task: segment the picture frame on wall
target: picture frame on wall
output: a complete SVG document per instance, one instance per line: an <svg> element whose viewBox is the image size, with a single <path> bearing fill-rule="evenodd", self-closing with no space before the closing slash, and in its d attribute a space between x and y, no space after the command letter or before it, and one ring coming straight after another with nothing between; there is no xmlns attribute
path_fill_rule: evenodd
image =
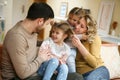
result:
<svg viewBox="0 0 120 80"><path fill-rule="evenodd" d="M65 18L67 14L68 8L68 3L66 2L61 2L60 9L60 17L64 17Z"/></svg>
<svg viewBox="0 0 120 80"><path fill-rule="evenodd" d="M112 19L112 15L114 7L114 1L106 1L102 0L100 6L98 17L97 25L98 33L100 34L104 34L108 35L109 34L110 24Z"/></svg>

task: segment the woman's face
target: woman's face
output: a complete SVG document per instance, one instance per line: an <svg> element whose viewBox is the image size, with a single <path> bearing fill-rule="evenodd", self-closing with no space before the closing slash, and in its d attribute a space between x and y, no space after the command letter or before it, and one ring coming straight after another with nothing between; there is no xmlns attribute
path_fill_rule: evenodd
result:
<svg viewBox="0 0 120 80"><path fill-rule="evenodd" d="M76 26L75 25L75 30L74 30L76 34L82 34L87 32L87 23L85 19L86 18L81 18Z"/></svg>

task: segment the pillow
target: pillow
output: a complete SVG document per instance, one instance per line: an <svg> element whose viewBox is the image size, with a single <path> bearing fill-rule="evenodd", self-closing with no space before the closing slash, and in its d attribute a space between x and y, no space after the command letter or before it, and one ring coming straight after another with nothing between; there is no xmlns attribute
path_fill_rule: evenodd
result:
<svg viewBox="0 0 120 80"><path fill-rule="evenodd" d="M108 69L110 73L110 79L116 78L120 78L120 55L118 49L118 45L112 44L103 44L101 48L101 56L103 60L105 65Z"/></svg>

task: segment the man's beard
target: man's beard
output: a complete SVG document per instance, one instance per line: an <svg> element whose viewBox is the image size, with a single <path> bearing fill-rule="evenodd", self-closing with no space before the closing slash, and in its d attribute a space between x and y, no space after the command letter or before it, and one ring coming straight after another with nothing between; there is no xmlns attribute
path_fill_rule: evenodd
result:
<svg viewBox="0 0 120 80"><path fill-rule="evenodd" d="M41 27L37 27L35 31L35 32L39 34L44 28L43 26Z"/></svg>

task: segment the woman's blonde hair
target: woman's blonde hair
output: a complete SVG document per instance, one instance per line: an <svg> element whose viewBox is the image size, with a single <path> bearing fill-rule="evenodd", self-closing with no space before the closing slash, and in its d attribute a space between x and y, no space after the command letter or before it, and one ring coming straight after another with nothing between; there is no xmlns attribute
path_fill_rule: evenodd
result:
<svg viewBox="0 0 120 80"><path fill-rule="evenodd" d="M94 40L95 36L97 33L97 28L96 24L97 24L95 20L89 15L88 14L83 16L83 17L86 21L87 25L87 30L86 35L88 35L88 37L87 41L90 43L92 43Z"/></svg>

